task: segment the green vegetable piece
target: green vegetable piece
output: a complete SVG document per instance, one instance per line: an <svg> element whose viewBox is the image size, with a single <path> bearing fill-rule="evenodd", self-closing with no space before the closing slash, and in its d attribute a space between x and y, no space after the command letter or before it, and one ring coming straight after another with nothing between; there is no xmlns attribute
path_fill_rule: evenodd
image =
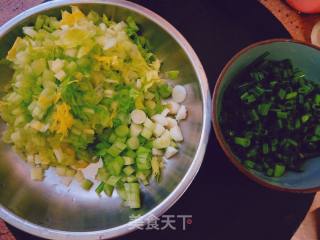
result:
<svg viewBox="0 0 320 240"><path fill-rule="evenodd" d="M129 149L125 152L124 156L129 157L133 159L137 158L136 157L136 152L130 149Z"/></svg>
<svg viewBox="0 0 320 240"><path fill-rule="evenodd" d="M128 135L129 133L129 129L127 125L122 125L118 126L115 130L115 134L119 137L124 137Z"/></svg>
<svg viewBox="0 0 320 240"><path fill-rule="evenodd" d="M256 111L254 110L255 109L251 110L251 117L252 121L258 121L259 119L259 117Z"/></svg>
<svg viewBox="0 0 320 240"><path fill-rule="evenodd" d="M298 94L297 92L291 92L286 95L286 100L288 100L296 98Z"/></svg>
<svg viewBox="0 0 320 240"><path fill-rule="evenodd" d="M132 137L127 140L127 144L128 148L133 149L131 150L135 150L138 149L140 145L139 140L137 137Z"/></svg>
<svg viewBox="0 0 320 240"><path fill-rule="evenodd" d="M139 181L138 180L136 176L132 175L126 177L126 182L130 183L135 182Z"/></svg>
<svg viewBox="0 0 320 240"><path fill-rule="evenodd" d="M158 88L159 93L162 98L166 99L170 97L172 93L172 87L168 84L161 84Z"/></svg>
<svg viewBox="0 0 320 240"><path fill-rule="evenodd" d="M262 150L263 154L268 154L269 152L269 145L267 144L263 144Z"/></svg>
<svg viewBox="0 0 320 240"><path fill-rule="evenodd" d="M108 27L111 23L111 22L105 14L103 14L102 17L103 24L104 22Z"/></svg>
<svg viewBox="0 0 320 240"><path fill-rule="evenodd" d="M114 187L118 182L121 178L120 176L109 176L111 177L107 180L106 184Z"/></svg>
<svg viewBox="0 0 320 240"><path fill-rule="evenodd" d="M101 193L104 189L104 187L105 183L103 182L101 182L97 187L95 190L95 191L99 196Z"/></svg>
<svg viewBox="0 0 320 240"><path fill-rule="evenodd" d="M245 167L250 168L248 169L253 169L255 165L255 162L254 162L250 160L245 160L244 163Z"/></svg>
<svg viewBox="0 0 320 240"><path fill-rule="evenodd" d="M106 195L110 197L112 196L114 188L114 186L108 184L104 184L104 189L103 190Z"/></svg>
<svg viewBox="0 0 320 240"><path fill-rule="evenodd" d="M256 97L252 94L248 94L247 96L242 99L244 101L248 104L252 103L256 101Z"/></svg>
<svg viewBox="0 0 320 240"><path fill-rule="evenodd" d="M120 156L118 156L112 160L107 162L106 165L107 169L109 173L116 176L120 175L122 169L124 165L124 159Z"/></svg>
<svg viewBox="0 0 320 240"><path fill-rule="evenodd" d="M140 187L138 183L125 183L124 185L126 193L126 199L129 206L129 207L134 209L139 208L141 207L140 194Z"/></svg>
<svg viewBox="0 0 320 240"><path fill-rule="evenodd" d="M286 91L281 88L278 93L278 95L280 99L284 99L286 95Z"/></svg>
<svg viewBox="0 0 320 240"><path fill-rule="evenodd" d="M141 133L141 136L148 140L149 139L152 137L152 130L148 128L144 127Z"/></svg>
<svg viewBox="0 0 320 240"><path fill-rule="evenodd" d="M97 25L97 24L101 22L101 20L99 14L98 14L94 11L91 10L87 16L87 18L93 22L93 23Z"/></svg>
<svg viewBox="0 0 320 240"><path fill-rule="evenodd" d="M258 110L259 114L263 116L267 116L271 107L272 104L270 103L263 103L258 105Z"/></svg>
<svg viewBox="0 0 320 240"><path fill-rule="evenodd" d="M126 175L128 176L135 172L135 170L132 166L128 166L124 168L123 171L125 174Z"/></svg>
<svg viewBox="0 0 320 240"><path fill-rule="evenodd" d="M97 176L96 178L101 181L105 181L103 182L107 181L108 177L109 179L109 174L105 168L104 167L100 167L102 168L99 168L97 172Z"/></svg>
<svg viewBox="0 0 320 240"><path fill-rule="evenodd" d="M83 180L83 181L81 185L83 189L89 191L93 185L93 182L91 180L87 179Z"/></svg>
<svg viewBox="0 0 320 240"><path fill-rule="evenodd" d="M137 168L141 170L150 169L151 167L151 155L150 157L151 150L144 147L140 146L137 151L137 155L136 160Z"/></svg>
<svg viewBox="0 0 320 240"><path fill-rule="evenodd" d="M137 179L139 179L144 185L148 185L149 183L148 177L150 174L150 173L139 170L140 171L137 171L136 175Z"/></svg>
<svg viewBox="0 0 320 240"><path fill-rule="evenodd" d="M279 119L287 119L288 117L288 113L286 112L281 111L277 111L276 114Z"/></svg>
<svg viewBox="0 0 320 240"><path fill-rule="evenodd" d="M275 164L274 171L274 177L278 177L282 176L285 172L286 167L284 166L286 165L279 164Z"/></svg>
<svg viewBox="0 0 320 240"><path fill-rule="evenodd" d="M107 151L111 156L115 157L119 156L119 155L122 151L126 149L127 146L124 143L116 141Z"/></svg>
<svg viewBox="0 0 320 240"><path fill-rule="evenodd" d="M248 138L238 137L236 137L235 136L234 141L236 144L246 148L250 146L251 142L252 141Z"/></svg>
<svg viewBox="0 0 320 240"><path fill-rule="evenodd" d="M130 165L134 164L135 160L134 162L134 158L126 156L123 156L124 161L124 165L127 165L125 166Z"/></svg>
<svg viewBox="0 0 320 240"><path fill-rule="evenodd" d="M129 16L126 20L126 22L128 26L128 28L134 32L140 31L139 30L139 28L136 23L133 17Z"/></svg>
<svg viewBox="0 0 320 240"><path fill-rule="evenodd" d="M266 172L267 176L272 177L273 176L274 170L272 168L268 168Z"/></svg>
<svg viewBox="0 0 320 240"><path fill-rule="evenodd" d="M111 145L112 144L116 141L117 137L117 135L113 133L111 134L110 135L108 139L108 141Z"/></svg>
<svg viewBox="0 0 320 240"><path fill-rule="evenodd" d="M38 30L37 31L41 29L45 22L45 16L43 15L39 15L36 20L34 28L36 29L34 30Z"/></svg>
<svg viewBox="0 0 320 240"><path fill-rule="evenodd" d="M173 70L171 71L167 71L166 74L168 78L173 80L177 78L178 78L180 72L177 70Z"/></svg>
<svg viewBox="0 0 320 240"><path fill-rule="evenodd" d="M320 125L317 125L315 129L315 135L320 136Z"/></svg>
<svg viewBox="0 0 320 240"><path fill-rule="evenodd" d="M315 103L316 105L320 105L320 94L316 94L315 99Z"/></svg>
<svg viewBox="0 0 320 240"><path fill-rule="evenodd" d="M306 114L302 116L301 119L302 123L305 123L310 119L311 115L310 114Z"/></svg>
<svg viewBox="0 0 320 240"><path fill-rule="evenodd" d="M121 182L119 182L116 187L116 190L120 198L125 202L127 201L127 193L125 189L124 184Z"/></svg>

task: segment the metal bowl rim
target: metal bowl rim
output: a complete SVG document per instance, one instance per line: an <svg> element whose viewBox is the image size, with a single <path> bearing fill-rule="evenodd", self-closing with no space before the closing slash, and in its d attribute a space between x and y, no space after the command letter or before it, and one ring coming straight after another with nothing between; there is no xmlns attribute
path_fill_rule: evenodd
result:
<svg viewBox="0 0 320 240"><path fill-rule="evenodd" d="M98 4L113 5L128 9L142 15L158 25L172 37L181 47L191 62L199 82L201 93L203 107L203 124L199 144L193 160L188 170L183 178L173 191L160 203L154 208L134 221L116 227L98 231L76 232L64 231L43 227L25 220L5 208L0 203L0 218L19 229L34 235L49 239L64 240L87 240L111 238L123 235L133 231L132 226L135 222L142 222L146 223L147 219L151 216L160 216L164 213L180 198L190 185L199 170L202 163L209 137L211 126L210 122L211 116L211 99L207 80L205 72L201 63L195 52L185 38L168 22L157 14L150 10L137 4L123 0L57 0L50 2L44 3L29 9L23 12L10 20L0 27L0 38L2 37L18 24L25 19L40 12L51 9L76 4Z"/></svg>

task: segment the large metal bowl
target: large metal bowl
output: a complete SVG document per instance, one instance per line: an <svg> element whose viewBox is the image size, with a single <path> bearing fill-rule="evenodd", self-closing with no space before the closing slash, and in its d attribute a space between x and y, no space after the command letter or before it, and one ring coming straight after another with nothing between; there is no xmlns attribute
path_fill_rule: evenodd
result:
<svg viewBox="0 0 320 240"><path fill-rule="evenodd" d="M87 193L74 183L69 187L64 186L53 172L49 171L44 182L35 182L30 180L28 167L15 153L10 146L0 143L0 217L17 228L38 236L51 239L64 239L85 240L110 238L130 232L134 223L129 223L131 215L142 216L133 221L145 222L152 216L159 216L175 203L188 187L199 170L205 151L210 130L210 96L206 76L200 61L191 47L179 32L165 20L151 11L133 3L119 0L70 0L62 1L58 0L40 5L24 12L0 27L0 57L4 57L16 37L21 34L21 27L33 22L39 13L59 17L61 9L69 9L70 5L77 5L85 12L92 10L112 16L117 21L125 19L129 15L133 16L142 27L145 34L150 40L156 53L163 62L163 70L174 69L179 69L181 73L178 82L186 85L188 94L185 104L189 107L189 119L181 124L185 140L178 155L165 163L162 181L143 188L143 201L142 208L138 210L131 210L121 205L121 201L115 193L112 198L103 197L99 198L94 191ZM10 72L0 68L2 82L10 80ZM1 129L5 129L5 124L1 121Z"/></svg>

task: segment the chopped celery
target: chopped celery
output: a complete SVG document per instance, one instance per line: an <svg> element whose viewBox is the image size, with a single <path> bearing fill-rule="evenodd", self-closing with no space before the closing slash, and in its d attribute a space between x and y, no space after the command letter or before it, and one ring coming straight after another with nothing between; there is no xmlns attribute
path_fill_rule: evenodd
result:
<svg viewBox="0 0 320 240"><path fill-rule="evenodd" d="M130 183L133 182L137 182L138 180L136 176L132 175L125 177L125 181Z"/></svg>
<svg viewBox="0 0 320 240"><path fill-rule="evenodd" d="M124 155L125 156L129 157L133 159L137 158L136 157L136 152L130 149L126 151Z"/></svg>
<svg viewBox="0 0 320 240"><path fill-rule="evenodd" d="M158 157L152 157L151 161L152 173L154 177L158 180L159 180L160 172L160 162Z"/></svg>
<svg viewBox="0 0 320 240"><path fill-rule="evenodd" d="M124 143L118 142L114 142L112 146L107 150L108 153L114 157L116 157L127 147Z"/></svg>
<svg viewBox="0 0 320 240"><path fill-rule="evenodd" d="M106 164L107 169L110 174L118 176L118 174L119 176L124 165L124 159L121 157L119 156L115 158L110 161L109 160Z"/></svg>
<svg viewBox="0 0 320 240"><path fill-rule="evenodd" d="M121 182L119 182L116 187L116 190L120 198L124 201L128 200L127 199L127 196L125 188L123 183Z"/></svg>
<svg viewBox="0 0 320 240"><path fill-rule="evenodd" d="M150 154L151 150L144 147L139 147L137 151L137 155L136 160L137 168L143 170L152 168L151 167L150 158L151 158Z"/></svg>
<svg viewBox="0 0 320 240"><path fill-rule="evenodd" d="M170 97L172 93L172 87L168 84L164 84L160 85L158 89L159 93L162 98L166 99Z"/></svg>
<svg viewBox="0 0 320 240"><path fill-rule="evenodd" d="M139 208L141 207L140 196L140 187L138 183L125 183L124 186L125 186L126 196L126 200L130 208Z"/></svg>
<svg viewBox="0 0 320 240"><path fill-rule="evenodd" d="M121 177L119 176L109 176L111 177L107 180L106 184L113 186L113 187L117 184Z"/></svg>
<svg viewBox="0 0 320 240"><path fill-rule="evenodd" d="M101 182L97 187L95 190L95 192L99 195L104 189L105 183L103 182Z"/></svg>
<svg viewBox="0 0 320 240"><path fill-rule="evenodd" d="M116 140L117 139L117 135L113 133L109 136L108 142L109 140L109 143L113 144Z"/></svg>
<svg viewBox="0 0 320 240"><path fill-rule="evenodd" d="M134 164L135 160L134 162L134 158L126 156L123 156L124 161L124 165L130 165Z"/></svg>
<svg viewBox="0 0 320 240"><path fill-rule="evenodd" d="M166 73L168 77L169 78L173 80L177 78L178 77L180 72L177 70L173 70L166 72Z"/></svg>
<svg viewBox="0 0 320 240"><path fill-rule="evenodd" d="M140 145L139 140L137 137L132 137L127 140L127 144L128 148L129 148L133 150L134 150L138 149L139 145Z"/></svg>
<svg viewBox="0 0 320 240"><path fill-rule="evenodd" d="M100 168L99 167L97 174L96 179L102 181L107 181L109 177L109 173L107 171L104 167Z"/></svg>
<svg viewBox="0 0 320 240"><path fill-rule="evenodd" d="M114 186L108 184L104 184L104 189L103 190L106 195L110 197L111 197L114 189Z"/></svg>
<svg viewBox="0 0 320 240"><path fill-rule="evenodd" d="M1 94L0 115L8 127L4 136L5 141L14 145L18 152L26 156L26 161L32 165L31 176L33 180L43 180L44 171L50 167L55 167L57 175L70 179L74 176L85 190L91 190L93 181L85 178L81 170L91 164L102 160L103 166L97 169L96 178L100 183L95 190L99 196L103 190L107 196L111 196L115 187L122 199L132 208L140 208L140 183L147 185L152 174L159 177L160 161L152 159L152 148L165 149L170 142L169 125L163 124L154 131L157 124L151 119L155 114L165 122L168 113L173 120L175 113L163 112L166 106L164 99L171 97L173 89L161 76L166 76L160 72L161 62L151 50L150 44L146 38L140 34L140 29L132 17L128 17L125 22L116 22L94 11L85 14L77 7L73 6L71 12L63 10L60 18L38 15L33 26L24 27L22 37L18 37L7 54L6 59L0 61L13 69L11 85ZM165 75L172 79L178 78L179 71L169 71ZM114 37L107 33L114 32Z"/></svg>
<svg viewBox="0 0 320 240"><path fill-rule="evenodd" d="M129 129L127 125L122 125L118 126L115 130L115 134L119 137L124 137L128 135L129 133Z"/></svg>
<svg viewBox="0 0 320 240"><path fill-rule="evenodd" d="M124 168L123 171L127 176L132 175L130 174L134 173L135 169L131 166L128 166Z"/></svg>
<svg viewBox="0 0 320 240"><path fill-rule="evenodd" d="M149 183L149 179L148 179L150 175L150 171L143 171L139 170L136 174L136 176L144 185L148 185Z"/></svg>
<svg viewBox="0 0 320 240"><path fill-rule="evenodd" d="M91 180L87 179L85 179L82 183L81 185L83 189L89 191L93 185L93 182Z"/></svg>
<svg viewBox="0 0 320 240"><path fill-rule="evenodd" d="M147 139L150 139L152 135L152 130L146 127L144 127L141 133L141 137L142 136Z"/></svg>

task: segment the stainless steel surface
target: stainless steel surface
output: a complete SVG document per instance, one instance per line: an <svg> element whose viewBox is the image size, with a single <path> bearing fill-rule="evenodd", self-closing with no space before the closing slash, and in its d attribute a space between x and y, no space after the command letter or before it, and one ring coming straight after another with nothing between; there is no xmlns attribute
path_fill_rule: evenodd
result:
<svg viewBox="0 0 320 240"><path fill-rule="evenodd" d="M76 5L86 12L92 9L100 13L105 13L118 21L124 19L129 15L133 16L143 27L144 34L148 37L160 59L164 62L163 70L174 69L179 69L181 73L181 83L186 85L188 94L186 104L189 110L189 117L182 125L182 129L185 139L180 152L176 157L166 162L162 180L159 184L153 182L148 186L143 188L143 207L139 210L131 210L122 206L119 198L115 195L111 198L103 197L99 198L93 190L89 193L84 191L74 182L69 188L61 184L59 178L49 171L44 182L34 182L30 180L28 167L14 152L10 146L1 143L0 148L0 217L9 223L20 229L45 238L56 239L69 239L82 240L110 238L130 232L132 225L128 224L131 215L142 215L136 221L145 221L151 216L158 216L164 213L171 205L175 203L188 187L199 170L205 151L210 130L211 101L206 77L202 65L191 47L179 32L161 17L150 11L133 3L119 0L72 0L62 1L58 0L41 5L26 11L3 25L0 29L0 57L4 57L17 35L21 34L21 27L33 21L39 13L57 16L60 14L61 9L68 9L70 5ZM10 74L5 75L1 70L1 82L8 81ZM1 121L1 129L5 129L5 124Z"/></svg>

